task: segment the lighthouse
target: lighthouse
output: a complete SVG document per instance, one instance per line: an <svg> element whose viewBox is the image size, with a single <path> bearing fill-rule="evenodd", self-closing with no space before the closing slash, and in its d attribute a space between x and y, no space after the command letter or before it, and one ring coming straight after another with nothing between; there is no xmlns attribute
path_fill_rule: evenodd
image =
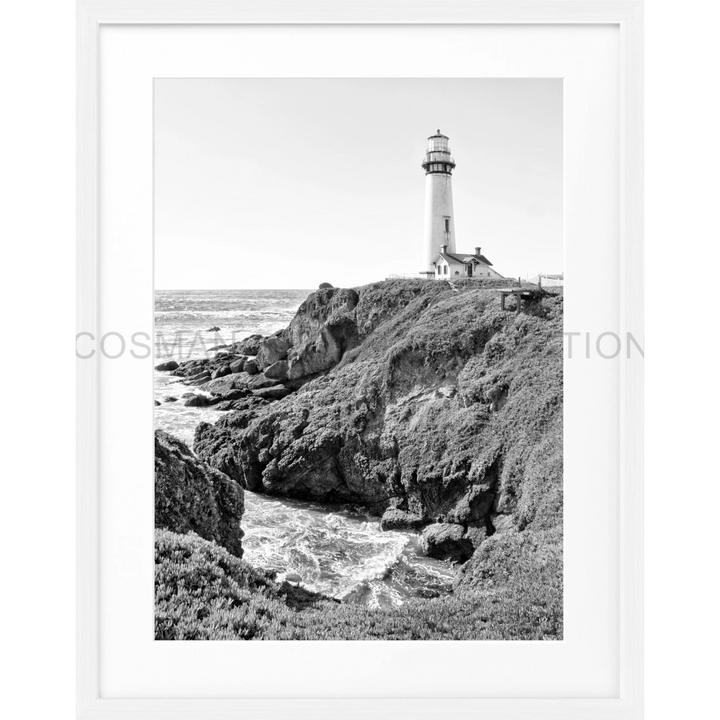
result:
<svg viewBox="0 0 720 720"><path fill-rule="evenodd" d="M437 133L428 138L428 149L421 165L426 174L424 230L421 274L435 274L433 262L439 252L455 253L456 249L452 189L452 172L455 166L455 160L451 157L448 142L449 138L441 133L438 128Z"/></svg>

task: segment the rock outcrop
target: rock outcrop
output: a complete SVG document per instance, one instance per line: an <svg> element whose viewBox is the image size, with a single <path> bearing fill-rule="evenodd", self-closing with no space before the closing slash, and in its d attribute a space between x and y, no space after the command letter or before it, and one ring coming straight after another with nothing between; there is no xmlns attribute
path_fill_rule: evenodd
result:
<svg viewBox="0 0 720 720"><path fill-rule="evenodd" d="M235 351L242 355L250 355L254 356L258 353L260 346L264 339L263 335L254 334L233 345L235 350Z"/></svg>
<svg viewBox="0 0 720 720"><path fill-rule="evenodd" d="M473 543L466 535L466 530L462 525L453 523L436 523L426 527L423 531L421 540L423 552L430 557L453 560L459 562L464 562L471 557L475 549Z"/></svg>
<svg viewBox="0 0 720 720"><path fill-rule="evenodd" d="M235 412L212 425L202 423L196 430L194 447L200 457L250 490L317 501L362 503L378 514L391 510L407 514L415 527L428 523L453 524L462 535L449 554L463 558L493 533L556 526L561 512L562 464L562 294L547 295L519 315L502 311L492 282L460 281L454 284L404 280L377 283L355 290L328 288L311 293L287 328L261 344L257 354L265 373L277 363L284 363L274 373L291 394L270 403ZM389 528L404 516L389 514L384 525ZM281 398L285 389L268 393Z"/></svg>
<svg viewBox="0 0 720 720"><path fill-rule="evenodd" d="M178 363L173 360L161 363L155 366L155 369L159 371L163 371L167 372L175 370L179 367Z"/></svg>
<svg viewBox="0 0 720 720"><path fill-rule="evenodd" d="M388 508L383 514L381 520L381 528L384 530L416 530L422 527L426 521L419 515L394 508Z"/></svg>
<svg viewBox="0 0 720 720"><path fill-rule="evenodd" d="M284 334L290 345L287 357L288 361L288 378L297 379L318 374L335 366L346 351L356 346L359 341L357 330L355 312L359 297L357 291L350 289L339 289L330 287L321 289L310 295L301 306Z"/></svg>
<svg viewBox="0 0 720 720"><path fill-rule="evenodd" d="M160 430L155 431L155 526L178 533L196 532L202 538L216 542L237 557L242 557L242 532L240 523L244 510L244 491L234 480L199 460L182 441Z"/></svg>

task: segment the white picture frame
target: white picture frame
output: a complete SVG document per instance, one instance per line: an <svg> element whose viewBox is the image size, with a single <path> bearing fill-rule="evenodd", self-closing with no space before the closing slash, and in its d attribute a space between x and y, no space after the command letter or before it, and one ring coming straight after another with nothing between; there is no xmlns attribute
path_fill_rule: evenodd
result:
<svg viewBox="0 0 720 720"><path fill-rule="evenodd" d="M537 0L530 2L511 0L427 0L423 2L342 0L284 1L270 4L251 0L179 0L169 3L158 0L78 0L77 247L77 330L100 336L99 269L99 100L100 94L99 35L102 25L213 24L365 24L396 25L419 24L492 24L618 25L620 33L620 252L619 273L620 333L630 332L641 343L643 322L642 170L642 3L634 0ZM619 466L620 482L619 592L620 644L619 694L612 698L508 698L366 699L361 698L249 699L107 699L100 693L99 574L99 469L100 465L99 356L78 361L77 478L78 535L77 540L77 696L78 718L124 717L173 718L229 717L314 718L353 717L420 718L449 714L455 717L535 718L638 718L642 716L643 577L642 572L642 362L629 362L620 366Z"/></svg>

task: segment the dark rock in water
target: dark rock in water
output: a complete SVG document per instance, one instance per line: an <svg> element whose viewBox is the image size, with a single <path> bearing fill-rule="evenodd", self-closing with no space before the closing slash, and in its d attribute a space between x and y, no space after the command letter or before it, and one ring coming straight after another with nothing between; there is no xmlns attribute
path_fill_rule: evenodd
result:
<svg viewBox="0 0 720 720"><path fill-rule="evenodd" d="M159 406L161 403L157 400L153 401L155 402L155 406Z"/></svg>
<svg viewBox="0 0 720 720"><path fill-rule="evenodd" d="M260 370L255 359L250 358L244 363L243 367L243 371L250 375L254 375L261 371Z"/></svg>
<svg viewBox="0 0 720 720"><path fill-rule="evenodd" d="M155 526L179 533L195 532L204 539L216 542L238 557L242 557L241 540L243 536L240 523L244 510L244 493L241 487L226 475L200 461L182 441L160 430L155 430Z"/></svg>
<svg viewBox="0 0 720 720"><path fill-rule="evenodd" d="M173 360L171 360L157 365L156 364L155 369L159 371L172 371L177 370L179 366L177 362Z"/></svg>
<svg viewBox="0 0 720 720"><path fill-rule="evenodd" d="M422 533L421 542L423 553L430 557L464 562L472 556L474 549L472 542L465 535L465 529L462 525L447 523L436 523L425 528Z"/></svg>
<svg viewBox="0 0 720 720"><path fill-rule="evenodd" d="M213 326L213 327L208 329L207 332L219 332L220 330L221 329L217 326Z"/></svg>
<svg viewBox="0 0 720 720"><path fill-rule="evenodd" d="M167 396L164 401L166 402L164 403L170 403L175 402L179 399L175 396Z"/></svg>
<svg viewBox="0 0 720 720"><path fill-rule="evenodd" d="M210 397L206 395L196 394L191 394L191 396L186 399L184 405L188 407L207 407L213 405L217 400Z"/></svg>
<svg viewBox="0 0 720 720"><path fill-rule="evenodd" d="M332 284L325 282L324 282L319 285L319 289L332 289L334 286Z"/></svg>
<svg viewBox="0 0 720 720"><path fill-rule="evenodd" d="M254 395L266 400L279 400L285 397L291 393L289 389L281 385L271 387L263 388L252 391Z"/></svg>
<svg viewBox="0 0 720 720"><path fill-rule="evenodd" d="M256 356L255 361L259 369L264 370L277 362L286 358L291 345L290 342L280 337L274 336L265 340L261 345Z"/></svg>
<svg viewBox="0 0 720 720"><path fill-rule="evenodd" d="M255 356L258 352L261 344L265 338L259 334L254 334L238 342L233 345L233 351L241 355L250 355Z"/></svg>
<svg viewBox="0 0 720 720"><path fill-rule="evenodd" d="M264 370L264 375L268 378L281 381L287 379L288 373L288 364L287 360L279 360Z"/></svg>
<svg viewBox="0 0 720 720"><path fill-rule="evenodd" d="M230 372L233 374L239 373L243 371L243 367L247 359L245 356L243 356L229 364Z"/></svg>
<svg viewBox="0 0 720 720"><path fill-rule="evenodd" d="M224 365L217 369L211 373L211 378L214 379L221 378L225 376L230 375L232 371L228 365Z"/></svg>
<svg viewBox="0 0 720 720"><path fill-rule="evenodd" d="M419 529L424 523L423 518L416 514L406 511L393 508L389 508L384 513L380 522L382 530L394 530Z"/></svg>

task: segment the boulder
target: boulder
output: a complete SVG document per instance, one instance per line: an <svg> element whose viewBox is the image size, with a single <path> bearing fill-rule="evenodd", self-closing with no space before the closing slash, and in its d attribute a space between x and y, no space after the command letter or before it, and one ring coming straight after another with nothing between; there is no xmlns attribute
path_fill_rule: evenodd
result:
<svg viewBox="0 0 720 720"><path fill-rule="evenodd" d="M155 366L155 369L159 371L173 371L178 369L179 365L175 360L171 360L166 362L161 363Z"/></svg>
<svg viewBox="0 0 720 720"><path fill-rule="evenodd" d="M453 523L468 523L482 520L491 510L495 496L495 491L492 485L483 484L476 486L471 486L465 494L457 503L453 509L448 513L447 520Z"/></svg>
<svg viewBox="0 0 720 720"><path fill-rule="evenodd" d="M154 401L155 406L159 406L161 403L157 400Z"/></svg>
<svg viewBox="0 0 720 720"><path fill-rule="evenodd" d="M211 373L211 378L214 379L221 378L231 374L232 371L228 365L224 365Z"/></svg>
<svg viewBox="0 0 720 720"><path fill-rule="evenodd" d="M165 399L165 403L168 403L177 402L178 398L175 396L167 396Z"/></svg>
<svg viewBox="0 0 720 720"><path fill-rule="evenodd" d="M505 404L508 398L508 393L509 389L507 385L501 384L500 385L496 385L489 389L487 395L491 403L492 412L498 412Z"/></svg>
<svg viewBox="0 0 720 720"><path fill-rule="evenodd" d="M236 354L243 355L250 355L254 356L257 354L260 347L265 338L259 334L253 334L244 339L233 344L233 350Z"/></svg>
<svg viewBox="0 0 720 720"><path fill-rule="evenodd" d="M192 394L185 400L184 405L188 407L205 407L213 405L217 400L209 396L200 394Z"/></svg>
<svg viewBox="0 0 720 720"><path fill-rule="evenodd" d="M181 377L190 378L203 372L209 372L209 358L198 358L183 362L179 366L173 373L173 375Z"/></svg>
<svg viewBox="0 0 720 720"><path fill-rule="evenodd" d="M240 485L221 472L200 461L182 441L160 430L155 430L155 526L179 533L195 532L204 539L216 542L238 557L242 557L242 532L240 523L244 510L244 492Z"/></svg>
<svg viewBox="0 0 720 720"><path fill-rule="evenodd" d="M239 399L229 400L221 399L220 402L213 406L213 409L219 411L239 411L248 410L253 407L267 404L267 401L252 394Z"/></svg>
<svg viewBox="0 0 720 720"><path fill-rule="evenodd" d="M436 523L424 528L421 538L421 544L423 552L427 556L439 559L446 559L460 562L464 562L472 556L474 549L473 543L465 535L465 530L462 525L451 523Z"/></svg>
<svg viewBox="0 0 720 720"><path fill-rule="evenodd" d="M280 360L264 370L264 375L268 378L281 381L287 379L288 375L288 364L287 360Z"/></svg>
<svg viewBox="0 0 720 720"><path fill-rule="evenodd" d="M271 379L265 376L266 375L262 373L252 377L252 379L248 383L248 387L253 391L278 385L278 381L274 379Z"/></svg>
<svg viewBox="0 0 720 720"><path fill-rule="evenodd" d="M419 529L424 523L423 518L416 514L406 511L394 508L389 508L384 513L380 522L382 530L396 530Z"/></svg>
<svg viewBox="0 0 720 720"><path fill-rule="evenodd" d="M221 329L217 326L213 326L206 331L209 332L219 332L220 330Z"/></svg>
<svg viewBox="0 0 720 720"><path fill-rule="evenodd" d="M187 381L190 384L199 385L211 380L211 373L207 369L188 378Z"/></svg>
<svg viewBox="0 0 720 720"><path fill-rule="evenodd" d="M288 378L295 379L317 374L333 367L339 362L345 351L357 345L359 341L355 312L359 297L355 290L328 288L316 292L309 296L301 306L285 332L293 348L288 353L289 370Z"/></svg>
<svg viewBox="0 0 720 720"><path fill-rule="evenodd" d="M241 399L250 395L250 391L245 387L231 389L224 393L219 396L222 401L232 401Z"/></svg>
<svg viewBox="0 0 720 720"><path fill-rule="evenodd" d="M323 290L324 289L332 289L334 286L332 284L325 282L324 282L319 285L319 289Z"/></svg>
<svg viewBox="0 0 720 720"><path fill-rule="evenodd" d="M251 358L246 360L243 366L243 371L249 375L253 375L258 374L260 370L255 359Z"/></svg>
<svg viewBox="0 0 720 720"><path fill-rule="evenodd" d="M231 374L211 380L202 385L202 390L217 395L223 395L232 390L246 387L247 383L250 378L246 373L239 373L237 374Z"/></svg>
<svg viewBox="0 0 720 720"><path fill-rule="evenodd" d="M243 367L247 358L243 356L235 360L228 365L232 374L239 373L243 371Z"/></svg>
<svg viewBox="0 0 720 720"><path fill-rule="evenodd" d="M258 367L263 370L269 367L275 363L286 358L291 345L289 341L279 336L272 336L263 341L259 349L255 359Z"/></svg>
<svg viewBox="0 0 720 720"><path fill-rule="evenodd" d="M291 393L289 389L282 385L276 385L276 386L257 389L252 391L254 396L267 400L279 400L285 397Z"/></svg>

